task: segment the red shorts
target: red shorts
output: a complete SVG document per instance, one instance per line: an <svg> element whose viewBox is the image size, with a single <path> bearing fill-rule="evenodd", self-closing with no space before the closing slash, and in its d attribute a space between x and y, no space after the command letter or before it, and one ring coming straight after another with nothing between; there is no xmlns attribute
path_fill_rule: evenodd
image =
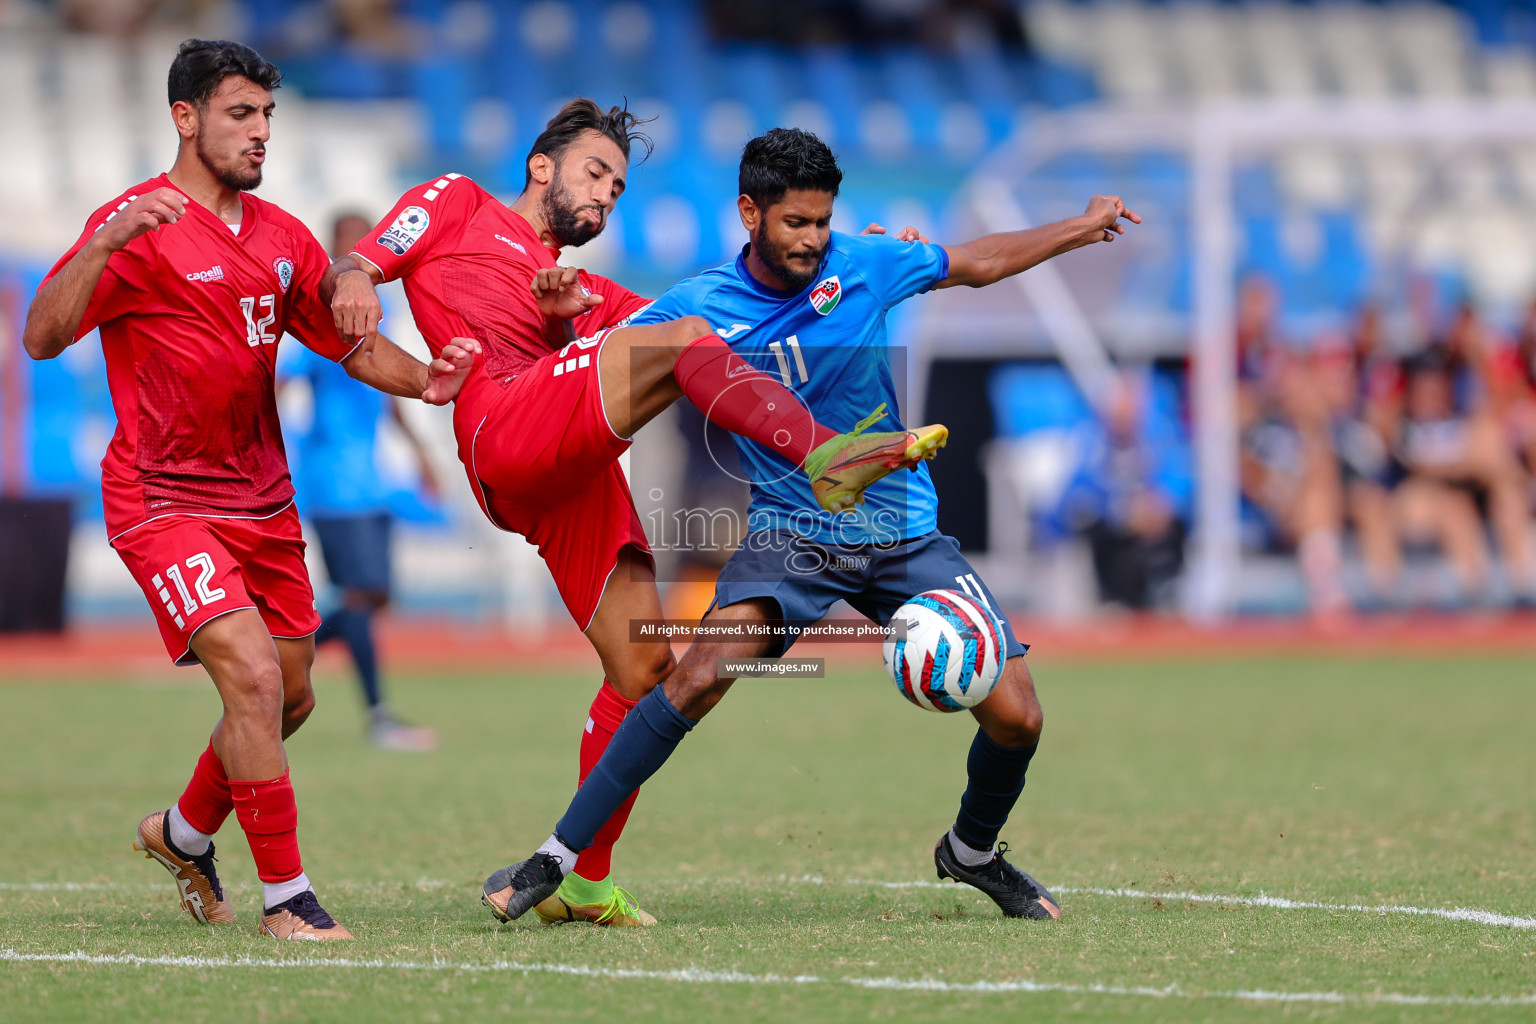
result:
<svg viewBox="0 0 1536 1024"><path fill-rule="evenodd" d="M169 654L179 666L199 661L189 648L193 634L207 622L238 609L256 608L274 638L300 638L317 631L320 621L304 559L305 546L296 510L292 504L267 518L217 518L180 514L155 519L116 537L111 543L150 602Z"/></svg>
<svg viewBox="0 0 1536 1024"><path fill-rule="evenodd" d="M487 400L462 403L455 409L461 456L482 509L496 526L522 535L535 545L549 568L568 611L583 631L589 626L621 550L631 545L649 557L650 549L618 458L631 444L613 432L603 411L597 361L604 334L580 340L534 363ZM483 388L494 391L498 386L486 381Z"/></svg>

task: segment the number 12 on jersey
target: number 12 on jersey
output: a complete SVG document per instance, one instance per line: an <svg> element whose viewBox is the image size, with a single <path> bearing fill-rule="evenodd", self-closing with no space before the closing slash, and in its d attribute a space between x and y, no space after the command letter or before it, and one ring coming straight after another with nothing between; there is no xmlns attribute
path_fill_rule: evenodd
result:
<svg viewBox="0 0 1536 1024"><path fill-rule="evenodd" d="M247 331L247 341L249 346L254 348L262 344L274 344L278 338L268 330L276 318L274 293L258 297L242 296L239 301L243 312ZM265 315L257 319L255 315L258 305Z"/></svg>
<svg viewBox="0 0 1536 1024"><path fill-rule="evenodd" d="M797 336L791 334L784 343L773 341L769 347L776 358L784 387L789 387L793 384L789 362L784 351L784 344L788 345L793 355L800 383L807 383L809 378L806 364Z"/></svg>

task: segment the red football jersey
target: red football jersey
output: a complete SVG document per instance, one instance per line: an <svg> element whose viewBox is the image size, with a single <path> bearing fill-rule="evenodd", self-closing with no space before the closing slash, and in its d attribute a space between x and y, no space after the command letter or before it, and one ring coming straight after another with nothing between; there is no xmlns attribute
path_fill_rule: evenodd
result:
<svg viewBox="0 0 1536 1024"><path fill-rule="evenodd" d="M274 369L278 340L288 331L320 354L339 361L354 348L338 336L330 310L318 297L318 282L330 263L322 246L302 223L276 206L245 193L238 236L212 212L187 198L184 218L141 235L111 257L82 319L76 340L99 326L117 426L102 463L105 518L110 538L158 516L178 513L259 518L280 510L293 496L275 402ZM164 174L133 187L93 214L79 240L50 271L45 283L112 217L138 195L174 184Z"/></svg>
<svg viewBox="0 0 1536 1024"><path fill-rule="evenodd" d="M409 190L382 221L352 251L379 269L386 280L403 279L413 318L435 357L454 336L474 337L482 343L484 375L474 374L460 393L475 402L485 381L504 383L538 359L568 344L575 337L588 337L625 319L649 302L607 278L581 270L580 281L590 292L602 294L605 302L573 321L549 320L541 314L530 288L536 270L557 265L561 250L544 245L530 223L465 176L450 173Z"/></svg>

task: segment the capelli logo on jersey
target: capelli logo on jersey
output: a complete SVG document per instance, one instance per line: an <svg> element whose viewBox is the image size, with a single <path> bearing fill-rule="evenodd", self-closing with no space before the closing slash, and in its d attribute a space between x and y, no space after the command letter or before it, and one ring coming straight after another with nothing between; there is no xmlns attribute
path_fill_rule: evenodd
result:
<svg viewBox="0 0 1536 1024"><path fill-rule="evenodd" d="M221 265L216 265L209 269L186 274L186 280L206 283L224 280L224 273Z"/></svg>
<svg viewBox="0 0 1536 1024"><path fill-rule="evenodd" d="M838 305L842 292L840 280L836 274L818 283L809 295L809 302L819 315L826 316Z"/></svg>
<svg viewBox="0 0 1536 1024"><path fill-rule="evenodd" d="M504 242L513 248L526 255L528 250L520 243L498 233L494 235L495 238Z"/></svg>

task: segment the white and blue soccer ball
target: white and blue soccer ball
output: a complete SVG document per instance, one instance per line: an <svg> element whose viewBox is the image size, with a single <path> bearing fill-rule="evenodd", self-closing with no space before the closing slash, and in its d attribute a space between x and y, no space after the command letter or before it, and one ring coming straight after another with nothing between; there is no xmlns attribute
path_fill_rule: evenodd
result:
<svg viewBox="0 0 1536 1024"><path fill-rule="evenodd" d="M991 610L968 595L955 590L939 589L921 593L901 606L891 620L906 622L905 637L888 636L883 645L883 660L898 691L911 702L930 711L955 712L972 708L991 694L1001 675L1005 640L1001 622Z"/></svg>

